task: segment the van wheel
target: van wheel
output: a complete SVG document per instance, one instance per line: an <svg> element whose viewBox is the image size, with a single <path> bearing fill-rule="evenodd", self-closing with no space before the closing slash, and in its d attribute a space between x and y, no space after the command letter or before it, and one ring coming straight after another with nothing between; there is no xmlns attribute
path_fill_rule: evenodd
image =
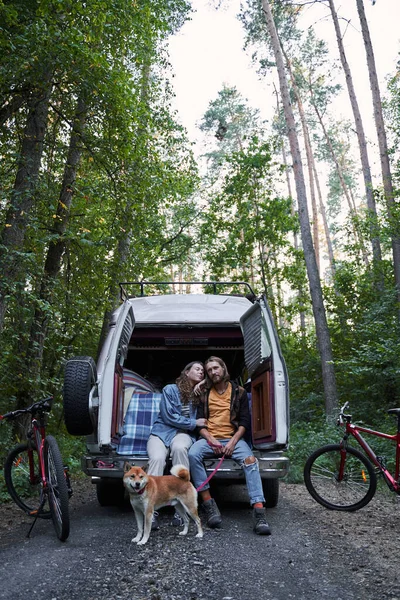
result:
<svg viewBox="0 0 400 600"><path fill-rule="evenodd" d="M124 503L125 493L125 489L122 480L108 479L101 479L96 485L97 498L100 505L104 507L111 506L122 506Z"/></svg>
<svg viewBox="0 0 400 600"><path fill-rule="evenodd" d="M69 360L66 364L64 374L63 400L64 404L64 419L68 433L78 436L89 435L93 432L93 425L90 417L89 408L89 394L97 379L97 372L95 362L91 357L85 356L80 356Z"/></svg>
<svg viewBox="0 0 400 600"><path fill-rule="evenodd" d="M263 491L265 499L265 508L272 508L276 506L278 502L279 494L279 479L263 479L262 482Z"/></svg>

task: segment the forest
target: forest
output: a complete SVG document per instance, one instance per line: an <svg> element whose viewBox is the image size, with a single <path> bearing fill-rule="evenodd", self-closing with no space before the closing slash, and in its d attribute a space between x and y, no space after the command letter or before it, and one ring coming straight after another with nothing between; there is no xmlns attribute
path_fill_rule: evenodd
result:
<svg viewBox="0 0 400 600"><path fill-rule="evenodd" d="M371 0L348 0L357 7L359 36L365 50L376 140L371 141L363 118L346 47L346 5L330 0L243 0L238 17L245 31L245 48L259 77L274 76L275 86L267 101L276 108L268 123L236 88L224 85L206 109L199 125L207 144L200 160L174 106L173 74L167 44L195 11L196 0L0 0L0 335L0 414L51 394L56 398L51 424L62 436L62 391L64 363L74 355L97 356L112 311L118 306L120 281L248 281L258 295L265 294L274 317L289 374L291 411L291 454L301 456L307 439L327 435L339 406L348 400L355 415L369 423L393 425L385 410L400 405L400 152L400 80L398 67L391 75L384 91L380 87L365 6ZM334 54L313 27L302 28L303 11L310 15L316 6L323 6L337 43ZM339 119L333 107L339 93L347 94L352 119ZM17 433L4 426L0 431L0 457ZM81 441L65 440L70 455ZM374 11L386 10L384 1L376 0ZM371 163L380 164L376 174Z"/></svg>

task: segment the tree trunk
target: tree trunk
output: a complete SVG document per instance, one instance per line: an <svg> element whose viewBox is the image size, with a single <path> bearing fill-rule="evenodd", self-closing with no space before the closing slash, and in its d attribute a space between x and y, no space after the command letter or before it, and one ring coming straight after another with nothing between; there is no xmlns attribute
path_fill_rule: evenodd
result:
<svg viewBox="0 0 400 600"><path fill-rule="evenodd" d="M87 113L87 106L83 99L79 97L72 128L69 149L65 164L62 185L53 226L52 228L57 237L51 240L48 249L44 267L39 296L40 302L35 311L30 333L30 340L27 352L27 366L31 371L39 372L43 353L44 344L47 332L49 313L46 307L50 304L55 282L61 268L62 260L66 245L64 237L69 221L70 211L75 185L77 171L82 152L82 139Z"/></svg>
<svg viewBox="0 0 400 600"><path fill-rule="evenodd" d="M374 54L362 0L356 0L357 8L360 20L366 55L373 102L374 116L377 133L380 155L381 168L384 191L391 233L391 238L395 281L397 292L397 299L400 306L400 238L398 234L398 223L394 222L393 210L395 206L393 186L389 159L386 133L383 116L381 98L375 62Z"/></svg>
<svg viewBox="0 0 400 600"><path fill-rule="evenodd" d="M295 202L293 199L292 187L291 183L289 167L286 153L284 140L282 140L282 153L283 163L285 167L286 180L287 184L288 191L288 195L291 200L291 214L294 215L295 211ZM300 310L300 331L303 340L305 338L306 328L306 323L304 310ZM301 287L297 291L297 295L299 299L299 304L301 307L303 306L302 299L305 296ZM296 251L299 249L299 244L298 239L297 232L294 232L294 247ZM277 102L277 112L279 116L280 109L278 92L276 89L274 83L274 88L276 96Z"/></svg>
<svg viewBox="0 0 400 600"><path fill-rule="evenodd" d="M299 215L303 246L316 329L317 344L321 360L323 385L325 394L325 405L327 417L331 417L335 411L338 400L330 336L328 328L322 293L310 228L307 203L307 198L299 144L293 112L290 100L282 52L271 10L269 0L261 0L277 67L280 84L280 88L287 126L293 163L299 209Z"/></svg>
<svg viewBox="0 0 400 600"><path fill-rule="evenodd" d="M319 206L324 228L325 237L327 246L328 253L328 257L332 279L335 286L335 274L336 270L334 254L333 249L332 242L327 219L325 207L322 196L319 180L318 174L316 168L314 157L312 157L313 163L313 172L316 185L319 202Z"/></svg>
<svg viewBox="0 0 400 600"><path fill-rule="evenodd" d="M380 244L378 236L378 223L371 174L367 145L364 129L350 69L346 56L337 15L333 0L329 0L329 5L334 25L342 66L345 73L346 82L353 113L357 135L366 194L367 204L371 221L371 240L373 252L374 265L378 273L382 272L381 269L381 253ZM381 279L380 286L384 283Z"/></svg>
<svg viewBox="0 0 400 600"><path fill-rule="evenodd" d="M283 49L282 51L285 58L297 104L302 129L307 160L307 164L312 211L313 217L312 221L313 229L313 240L318 270L320 273L320 251L319 238L318 215L314 182L313 167L313 158L307 122L301 96L293 74L291 63Z"/></svg>
<svg viewBox="0 0 400 600"><path fill-rule="evenodd" d="M46 130L49 101L51 86L46 87L33 94L28 104L29 109L20 153L20 157L14 187L6 216L4 228L1 235L0 246L0 333L3 328L7 302L7 295L13 292L14 285L21 270L21 258L19 253L23 251L26 229L34 203L34 196L40 169L43 149L43 143Z"/></svg>
<svg viewBox="0 0 400 600"><path fill-rule="evenodd" d="M365 265L368 266L369 263L362 236L358 228L355 224L355 220L357 219L357 213L353 197L345 181L343 170L338 158L336 154L319 110L314 101L312 90L310 84L311 101L321 127L333 161L335 165L339 180L349 208L349 212L352 217L352 223L355 237L358 241L360 246L363 259ZM379 255L380 257L380 248L379 239L377 240L372 240L373 252L375 247L375 241L378 245Z"/></svg>
<svg viewBox="0 0 400 600"><path fill-rule="evenodd" d="M6 102L3 105L0 109L0 126L3 126L21 107L26 100L26 91L24 95L23 93L16 94Z"/></svg>

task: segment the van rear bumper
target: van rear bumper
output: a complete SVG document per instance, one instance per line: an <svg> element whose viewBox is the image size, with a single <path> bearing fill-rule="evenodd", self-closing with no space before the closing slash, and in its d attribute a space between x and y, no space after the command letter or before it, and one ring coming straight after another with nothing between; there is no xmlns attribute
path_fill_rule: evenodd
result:
<svg viewBox="0 0 400 600"><path fill-rule="evenodd" d="M100 478L122 478L123 474L124 464L127 461L136 466L144 467L148 462L148 457L145 455L127 455L109 456L100 455L96 456L83 456L81 461L82 465L82 470L88 475L94 478L94 482ZM259 464L260 475L262 479L273 479L282 478L286 476L289 470L289 459L281 452L256 452L254 453L258 460ZM215 479L244 479L244 475L241 466L231 459L225 459L215 475ZM205 459L205 467L208 476L215 469L219 462L218 458L214 459Z"/></svg>
<svg viewBox="0 0 400 600"><path fill-rule="evenodd" d="M282 478L286 476L289 470L289 459L281 452L262 453L254 452L254 455L258 458L260 475L262 479L273 479ZM244 479L244 474L241 466L232 459L226 459L214 475L215 479ZM207 474L211 474L218 464L219 458L215 459L206 459L204 462Z"/></svg>

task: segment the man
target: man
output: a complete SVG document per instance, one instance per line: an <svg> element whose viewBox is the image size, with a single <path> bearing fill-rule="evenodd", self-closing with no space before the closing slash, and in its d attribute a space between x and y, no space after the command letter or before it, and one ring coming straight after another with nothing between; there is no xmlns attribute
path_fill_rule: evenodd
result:
<svg viewBox="0 0 400 600"><path fill-rule="evenodd" d="M266 519L262 486L257 459L253 456L250 448L243 437L250 428L250 417L247 392L234 382L229 380L229 374L223 360L212 355L204 364L206 375L204 401L199 404L197 418L206 418L206 426L198 428L200 439L192 445L189 451L189 463L194 486L199 487L207 478L203 460L216 455L232 458L242 466L253 511L254 532L259 535L269 535L271 531ZM220 512L215 501L211 496L208 483L199 494L206 512L207 525L212 528L219 527L222 521Z"/></svg>

